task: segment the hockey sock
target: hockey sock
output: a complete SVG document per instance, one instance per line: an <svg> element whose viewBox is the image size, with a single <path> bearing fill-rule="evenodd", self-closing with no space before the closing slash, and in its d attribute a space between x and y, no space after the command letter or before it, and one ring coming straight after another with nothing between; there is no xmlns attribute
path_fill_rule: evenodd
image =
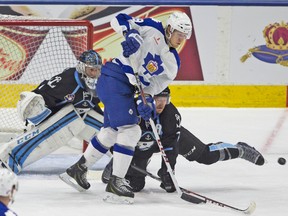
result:
<svg viewBox="0 0 288 216"><path fill-rule="evenodd" d="M94 137L91 141L91 142L88 146L83 155L85 155L84 156L86 160L85 164L88 168L88 169L92 167L108 150L107 148L106 148L102 145L101 144L97 138L98 137Z"/></svg>
<svg viewBox="0 0 288 216"><path fill-rule="evenodd" d="M210 164L216 163L218 161L223 161L232 159L240 157L239 156L239 152L238 148L234 145L233 144L225 143L219 142L221 143L215 143L207 145L206 149L204 150L202 154L197 160L197 162L209 165Z"/></svg>
<svg viewBox="0 0 288 216"><path fill-rule="evenodd" d="M126 146L116 144L114 145L113 154L113 172L112 174L118 177L123 178L124 178L127 172L133 157L134 153L134 149L132 150Z"/></svg>

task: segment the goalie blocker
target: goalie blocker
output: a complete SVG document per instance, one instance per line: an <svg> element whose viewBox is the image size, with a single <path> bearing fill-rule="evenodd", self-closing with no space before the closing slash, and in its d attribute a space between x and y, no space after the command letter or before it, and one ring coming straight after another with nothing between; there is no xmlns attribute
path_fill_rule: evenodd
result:
<svg viewBox="0 0 288 216"><path fill-rule="evenodd" d="M91 109L83 114L80 115L76 110L73 105L67 105L55 114L37 126L9 142L0 146L0 159L3 164L17 174L24 168L65 145L74 137L88 141L99 131L102 126L103 120L103 116L95 111Z"/></svg>

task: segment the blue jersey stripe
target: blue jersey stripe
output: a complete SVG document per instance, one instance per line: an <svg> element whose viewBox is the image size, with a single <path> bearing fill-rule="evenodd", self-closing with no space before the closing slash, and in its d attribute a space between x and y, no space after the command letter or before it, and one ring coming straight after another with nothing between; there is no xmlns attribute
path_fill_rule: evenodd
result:
<svg viewBox="0 0 288 216"><path fill-rule="evenodd" d="M132 156L134 155L134 151L119 145L119 144L116 143L113 148L113 151L116 152L127 155Z"/></svg>

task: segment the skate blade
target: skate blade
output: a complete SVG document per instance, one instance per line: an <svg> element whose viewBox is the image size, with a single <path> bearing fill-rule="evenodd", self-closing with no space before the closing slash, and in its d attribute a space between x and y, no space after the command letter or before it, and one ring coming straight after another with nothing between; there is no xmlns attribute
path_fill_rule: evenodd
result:
<svg viewBox="0 0 288 216"><path fill-rule="evenodd" d="M80 192L84 192L87 190L78 185L78 183L71 177L65 172L65 173L60 174L59 177L61 180L75 189Z"/></svg>
<svg viewBox="0 0 288 216"><path fill-rule="evenodd" d="M106 191L105 198L104 196L103 201L108 202L106 203L121 204L133 204L134 202L134 198L129 197L119 196L113 193L107 192Z"/></svg>

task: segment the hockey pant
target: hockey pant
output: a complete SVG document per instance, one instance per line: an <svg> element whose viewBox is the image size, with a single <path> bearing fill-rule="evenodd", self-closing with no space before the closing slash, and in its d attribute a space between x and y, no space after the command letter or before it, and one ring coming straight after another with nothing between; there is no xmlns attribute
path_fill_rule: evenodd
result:
<svg viewBox="0 0 288 216"><path fill-rule="evenodd" d="M239 157L239 152L238 148L234 145L229 143L219 142L206 145L196 137L190 132L182 126L180 130L181 132L179 142L179 154L186 158L189 161L196 161L203 164L209 165L217 162L218 161L222 161L237 158Z"/></svg>

